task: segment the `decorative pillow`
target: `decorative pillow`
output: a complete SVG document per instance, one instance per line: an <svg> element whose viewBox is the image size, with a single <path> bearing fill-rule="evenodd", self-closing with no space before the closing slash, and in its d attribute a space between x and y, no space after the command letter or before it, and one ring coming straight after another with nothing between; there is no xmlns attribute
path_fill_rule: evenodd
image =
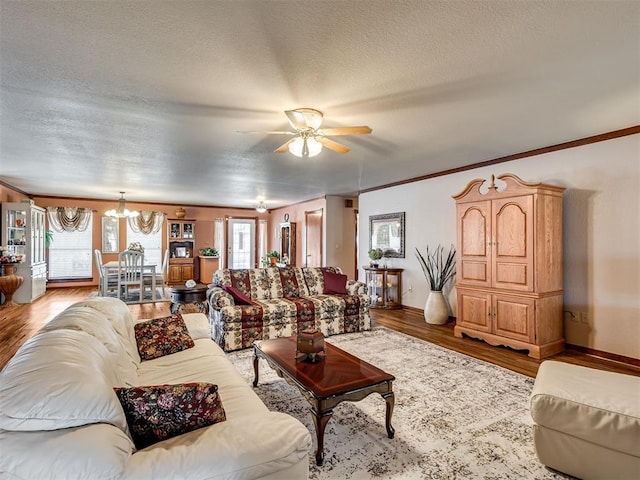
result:
<svg viewBox="0 0 640 480"><path fill-rule="evenodd" d="M322 272L323 276L324 284L323 294L348 294L346 287L347 279L347 275L333 273L323 270Z"/></svg>
<svg viewBox="0 0 640 480"><path fill-rule="evenodd" d="M232 286L222 285L222 289L233 297L236 305L252 305L252 300L248 297L238 289Z"/></svg>
<svg viewBox="0 0 640 480"><path fill-rule="evenodd" d="M142 360L148 360L171 354L194 347L194 342L181 315L177 314L172 316L158 318L147 321L136 323L134 326L134 330L139 353Z"/></svg>
<svg viewBox="0 0 640 480"><path fill-rule="evenodd" d="M132 438L137 449L141 449L158 442L204 427L227 420L218 392L218 386L207 383L184 383L186 384L170 385L144 386L127 388L113 388L122 405Z"/></svg>

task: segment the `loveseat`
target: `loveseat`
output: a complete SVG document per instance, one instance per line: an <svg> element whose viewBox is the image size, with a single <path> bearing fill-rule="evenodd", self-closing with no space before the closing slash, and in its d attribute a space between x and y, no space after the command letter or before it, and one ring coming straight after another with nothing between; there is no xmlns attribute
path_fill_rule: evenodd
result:
<svg viewBox="0 0 640 480"><path fill-rule="evenodd" d="M256 269L220 269L214 273L212 287L208 293L209 311L214 339L226 352L251 347L254 341L294 335L302 330L320 330L325 336L371 329L369 310L370 299L366 292L366 285L358 281L348 280L338 267L269 267Z"/></svg>
<svg viewBox="0 0 640 480"><path fill-rule="evenodd" d="M0 374L0 478L7 479L229 479L307 479L311 439L308 431L297 419L282 413L270 412L230 363L223 352L211 339L209 323L204 314L182 314L183 334L191 339L187 349L148 360L141 360L135 334L138 330L126 305L118 299L95 298L77 303L60 313L19 349ZM132 438L132 427L116 392L132 390L129 386L177 384L188 384L205 381L222 410L216 423L165 439L144 448L135 448ZM148 403L134 408L147 408ZM169 318L169 326L176 318Z"/></svg>

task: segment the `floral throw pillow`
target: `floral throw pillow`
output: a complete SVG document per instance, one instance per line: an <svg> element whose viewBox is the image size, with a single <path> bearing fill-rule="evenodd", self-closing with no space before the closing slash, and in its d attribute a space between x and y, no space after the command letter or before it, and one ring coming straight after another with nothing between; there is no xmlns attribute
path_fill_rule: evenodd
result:
<svg viewBox="0 0 640 480"><path fill-rule="evenodd" d="M227 420L226 415L219 396L217 385L206 383L185 383L187 384L132 387L126 388L113 388L123 408L132 438L137 449L141 449L158 442L207 426Z"/></svg>
<svg viewBox="0 0 640 480"><path fill-rule="evenodd" d="M134 330L139 354L142 360L149 360L174 353L194 347L194 342L181 315L176 315L154 319L147 321L138 323L134 325Z"/></svg>

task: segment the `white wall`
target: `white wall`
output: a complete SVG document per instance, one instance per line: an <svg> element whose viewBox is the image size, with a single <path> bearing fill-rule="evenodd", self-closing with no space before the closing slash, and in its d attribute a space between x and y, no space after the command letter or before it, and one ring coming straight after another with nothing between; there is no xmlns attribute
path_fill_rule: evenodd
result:
<svg viewBox="0 0 640 480"><path fill-rule="evenodd" d="M345 207L345 199L351 199L357 206L357 200L351 197L333 196L326 196L326 209L324 221L325 257L324 265L329 266L339 266L350 280L355 278L354 266L355 260L355 248L354 243L355 233L354 208L349 208Z"/></svg>
<svg viewBox="0 0 640 480"><path fill-rule="evenodd" d="M456 242L455 203L451 196L461 192L470 180L477 178L489 179L491 174L513 173L526 181L556 184L566 187L563 204L564 294L565 310L588 313L588 324L572 320L569 315L565 315L565 338L568 343L640 359L640 134L620 138L476 169L362 194L359 199L360 220L359 231L360 252L359 266L368 265L368 215L406 211L406 255L404 259L390 259L389 265L403 268L403 304L423 309L429 289L415 257L415 247L446 245ZM360 268L360 279L365 276Z"/></svg>

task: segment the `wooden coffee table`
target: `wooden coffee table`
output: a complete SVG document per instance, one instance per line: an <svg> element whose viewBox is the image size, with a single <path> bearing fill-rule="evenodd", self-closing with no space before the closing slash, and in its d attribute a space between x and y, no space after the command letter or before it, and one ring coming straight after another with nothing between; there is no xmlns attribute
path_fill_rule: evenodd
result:
<svg viewBox="0 0 640 480"><path fill-rule="evenodd" d="M392 390L392 383L395 377L364 361L326 342L326 358L314 363L296 360L296 336L254 342L254 367L255 375L253 386L257 386L259 378L259 358L264 358L279 375L299 389L311 406L310 410L315 424L317 440L316 464L320 466L324 461L323 441L325 428L333 413L333 409L342 401L360 401L372 393L378 393L386 400L386 430L389 438L393 438L395 431L391 424L391 419L394 406L394 394Z"/></svg>

